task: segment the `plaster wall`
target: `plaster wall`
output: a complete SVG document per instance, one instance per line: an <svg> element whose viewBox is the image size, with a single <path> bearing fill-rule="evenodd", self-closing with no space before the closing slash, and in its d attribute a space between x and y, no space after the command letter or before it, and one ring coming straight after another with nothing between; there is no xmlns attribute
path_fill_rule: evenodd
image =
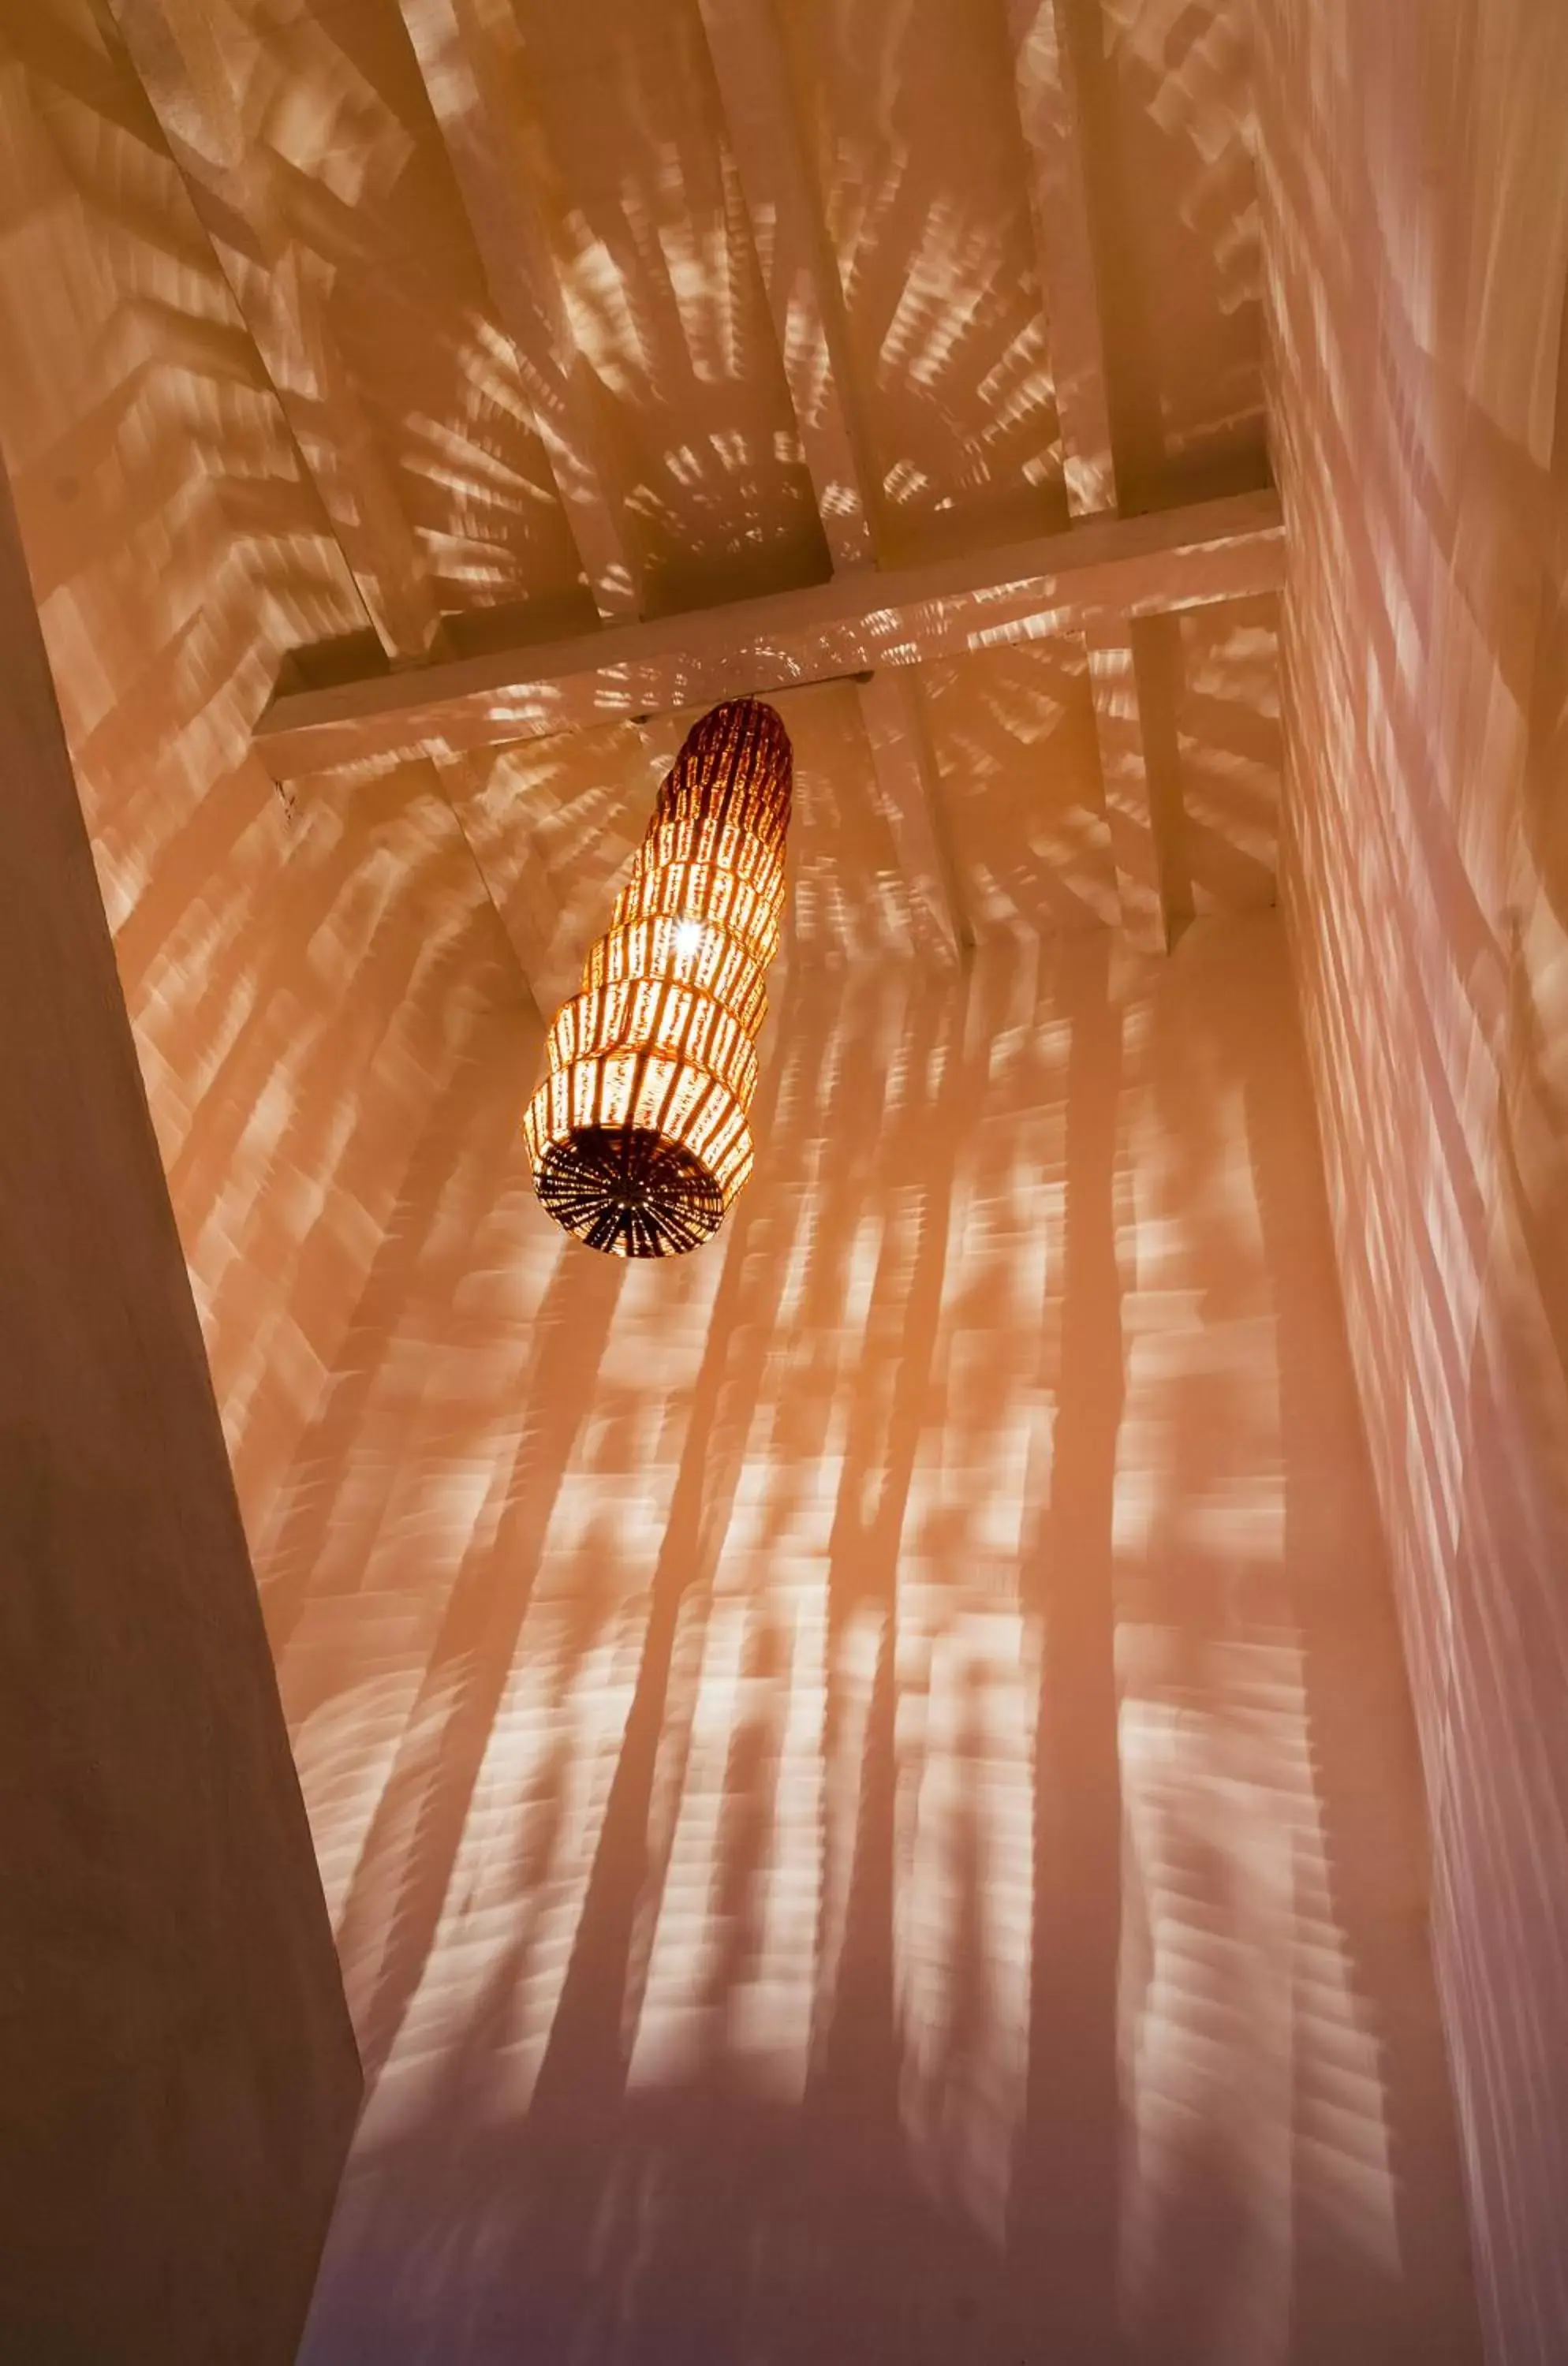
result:
<svg viewBox="0 0 1568 2366"><path fill-rule="evenodd" d="M1428 1964L1418 1782L1383 1553L1348 1378L1305 1073L1277 916L1198 922L1171 963L1129 964L1104 930L983 951L962 981L907 962L793 972L765 1066L759 1170L717 1244L693 1260L628 1269L563 1239L536 1206L515 1132L537 1030L502 1013L421 1145L261 1568L265 1606L370 2088L304 2357L465 2365L521 2351L645 2363L691 2355L941 2361L1456 2361L1476 2356L1446 2071Z"/></svg>
<svg viewBox="0 0 1568 2366"><path fill-rule="evenodd" d="M0 475L0 769L7 803L0 879L0 1856L6 1962L0 2012L0 2356L57 2366L111 2357L128 2366L286 2366L294 2354L360 2091L358 2066L195 1312L123 1005L21 549Z"/></svg>
<svg viewBox="0 0 1568 2366"><path fill-rule="evenodd" d="M1403 1620L1434 1833L1436 1955L1456 2075L1489 2352L1500 2366L1548 2366L1568 2344L1568 392L1562 317L1568 274L1568 16L1544 0L1366 7L1332 0L1261 0L1256 11L1277 468L1287 511L1285 902L1301 991L1351 1346Z"/></svg>
<svg viewBox="0 0 1568 2366"><path fill-rule="evenodd" d="M220 273L100 9L51 0L6 23L0 50L0 426L125 991L257 1568L371 2094L307 2355L464 2364L517 2346L651 2365L674 2350L1005 2361L1049 2338L1067 2361L1463 2360L1475 2354L1444 2062L1427 1957L1424 1836L1376 1507L1349 1383L1308 1090L1277 921L1198 922L1170 965L1124 966L1109 930L991 947L962 986L904 960L796 972L770 1059L763 1161L723 1245L687 1268L622 1273L560 1242L531 1199L514 1127L537 1055L537 1024L439 783L423 764L307 785L290 816L247 752L281 652L365 621ZM1335 907L1302 836L1291 891L1377 1475L1414 1600L1395 1454L1367 1371L1370 1332L1397 1348L1398 1291L1356 1281L1354 1156L1314 950ZM1533 1159L1555 1140L1540 1071L1520 1068L1517 1135ZM1387 1095L1413 1064L1390 1018ZM1282 17L1273 87L1297 58Z"/></svg>

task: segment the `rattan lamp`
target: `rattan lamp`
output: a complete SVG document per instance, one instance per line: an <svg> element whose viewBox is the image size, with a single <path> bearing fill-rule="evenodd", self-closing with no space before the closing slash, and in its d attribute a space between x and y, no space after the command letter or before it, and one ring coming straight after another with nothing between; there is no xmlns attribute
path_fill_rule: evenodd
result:
<svg viewBox="0 0 1568 2366"><path fill-rule="evenodd" d="M753 1157L748 1114L757 1078L756 1038L765 1012L764 974L777 948L784 896L784 844L791 806L792 748L778 714L748 698L716 707L691 730L661 787L653 818L613 910L609 930L590 950L580 992L560 1008L547 1035L548 1071L525 1114L524 1131L540 1200L554 1220L594 1248L626 1257L682 1254L711 1237L750 1174Z"/></svg>

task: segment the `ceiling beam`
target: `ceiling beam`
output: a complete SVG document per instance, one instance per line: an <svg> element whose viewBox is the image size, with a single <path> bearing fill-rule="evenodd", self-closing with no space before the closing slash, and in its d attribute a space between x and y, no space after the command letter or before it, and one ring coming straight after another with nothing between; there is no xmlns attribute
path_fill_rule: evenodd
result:
<svg viewBox="0 0 1568 2366"><path fill-rule="evenodd" d="M841 282L829 239L819 193L791 96L788 58L773 0L698 0L732 152L736 160L801 445L835 575L844 578L872 568L875 563L876 474L864 422L857 408ZM859 704L871 758L873 799L887 828L910 903L926 933L954 961L972 939L962 921L954 875L945 850L938 775L922 714L917 674L911 666L881 666L858 683Z"/></svg>
<svg viewBox="0 0 1568 2366"><path fill-rule="evenodd" d="M1103 791L1123 926L1130 941L1142 951L1168 951L1171 941L1170 915L1167 905L1132 636L1127 626L1107 618L1091 624L1085 633Z"/></svg>
<svg viewBox="0 0 1568 2366"><path fill-rule="evenodd" d="M1031 195L1064 456L1064 475L1069 512L1078 520L1114 515L1118 500L1103 336L1098 296L1084 132L1066 0L1007 0L1022 130L1032 164ZM1131 941L1145 950L1168 950L1173 940L1167 817L1154 793L1133 637L1127 618L1093 619L1085 633L1100 769L1124 929Z"/></svg>
<svg viewBox="0 0 1568 2366"><path fill-rule="evenodd" d="M874 474L864 428L855 411L842 289L822 215L820 198L789 95L788 61L772 0L698 0L808 473L835 572L853 571L874 563Z"/></svg>
<svg viewBox="0 0 1568 2366"><path fill-rule="evenodd" d="M502 52L491 27L479 25L470 0L398 0L464 204L500 322L514 348L524 385L585 576L602 617L618 621L636 617L642 605L641 571L615 495L596 381L575 340L544 218L506 123L503 93L516 76L517 57ZM515 45L516 27L507 11L504 19Z"/></svg>
<svg viewBox="0 0 1568 2366"><path fill-rule="evenodd" d="M1082 129L1063 0L1007 0L1021 127L1032 162L1031 199L1047 320L1055 401L1062 436L1066 498L1070 513L1080 517L1115 510L1117 500L1103 343L1096 281Z"/></svg>
<svg viewBox="0 0 1568 2366"><path fill-rule="evenodd" d="M864 424L856 405L841 283L827 233L819 194L791 97L788 59L773 0L698 0L731 149L736 161L801 445L834 572L843 578L875 565L876 477ZM911 667L883 666L857 684L861 715L871 756L873 799L888 829L910 902L927 934L954 961L967 941L941 820L940 783L924 723L916 672Z"/></svg>
<svg viewBox="0 0 1568 2366"><path fill-rule="evenodd" d="M937 770L922 713L918 674L912 668L883 668L859 686L861 710L873 757L876 801L889 831L913 904L947 957L955 961L974 939L964 918L942 824Z"/></svg>
<svg viewBox="0 0 1568 2366"><path fill-rule="evenodd" d="M439 643L441 613L422 551L327 321L330 270L291 230L281 204L270 152L251 143L220 48L200 0L109 0L122 38L203 224L382 647L395 659L419 659Z"/></svg>
<svg viewBox="0 0 1568 2366"><path fill-rule="evenodd" d="M1159 513L1088 523L1003 550L839 578L822 585L555 642L463 659L276 698L255 727L254 749L275 779L285 779L369 757L418 749L439 753L576 729L623 716L681 709L889 666L907 666L971 649L1081 630L1089 621L1196 606L1279 588L1283 540L1279 496L1270 489Z"/></svg>

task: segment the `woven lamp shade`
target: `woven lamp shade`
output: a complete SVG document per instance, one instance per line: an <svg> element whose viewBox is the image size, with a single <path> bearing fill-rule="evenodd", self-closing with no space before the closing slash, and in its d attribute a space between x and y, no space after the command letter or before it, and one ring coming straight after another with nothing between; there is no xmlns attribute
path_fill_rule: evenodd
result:
<svg viewBox="0 0 1568 2366"><path fill-rule="evenodd" d="M604 932L589 952L579 992L558 1010L547 1039L547 1072L524 1115L524 1132L541 1203L557 1222L596 1249L626 1257L685 1253L712 1236L752 1169L748 1115L759 1072L755 1041L766 1011L764 975L777 948L784 897L784 848L791 806L792 748L778 714L757 700L740 700L715 708L692 729L660 789L656 810Z"/></svg>

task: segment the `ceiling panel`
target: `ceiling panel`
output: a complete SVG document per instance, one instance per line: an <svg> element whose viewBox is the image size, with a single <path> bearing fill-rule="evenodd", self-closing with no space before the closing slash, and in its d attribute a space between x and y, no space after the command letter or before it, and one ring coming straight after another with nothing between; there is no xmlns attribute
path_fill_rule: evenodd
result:
<svg viewBox="0 0 1568 2366"><path fill-rule="evenodd" d="M413 535L440 610L451 613L526 599L570 604L579 564L512 347L499 328L467 220L395 0L209 0L168 13L168 0L120 0L123 23L173 24L203 112L197 123L155 91L167 129L189 128L197 150L217 152L226 175L217 201L197 187L198 207L248 318L265 299L286 306L303 321L299 367L308 412L313 381L344 384L348 428L322 404L322 434L342 441L362 430Z"/></svg>
<svg viewBox="0 0 1568 2366"><path fill-rule="evenodd" d="M1044 642L976 652L921 668L920 681L941 783L942 810L963 907L977 939L1114 923L1119 916L1117 885L1101 786L1087 657L1081 637L1068 636Z"/></svg>
<svg viewBox="0 0 1568 2366"><path fill-rule="evenodd" d="M726 147L717 92L694 0L598 0L591 10L553 0L515 0L524 38L520 66L536 186L544 206L578 345L601 384L613 427L629 524L643 558L649 612L661 613L824 579L829 567L733 159Z"/></svg>
<svg viewBox="0 0 1568 2366"><path fill-rule="evenodd" d="M1000 0L795 0L780 11L800 109L845 300L856 394L876 461L884 557L903 558L1047 531L1066 521L1059 440L1022 143Z"/></svg>
<svg viewBox="0 0 1568 2366"><path fill-rule="evenodd" d="M1246 0L1062 0L1071 37L1083 120L1111 420L1122 501L1130 507L1156 506L1266 481L1259 246Z"/></svg>

